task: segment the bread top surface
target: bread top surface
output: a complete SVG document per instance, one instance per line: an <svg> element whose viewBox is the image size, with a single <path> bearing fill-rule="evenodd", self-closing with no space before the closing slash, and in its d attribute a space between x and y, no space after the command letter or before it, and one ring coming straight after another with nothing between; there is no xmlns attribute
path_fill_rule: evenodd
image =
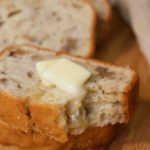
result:
<svg viewBox="0 0 150 150"><path fill-rule="evenodd" d="M38 4L36 0L17 0L13 1L3 0L0 3L0 36L1 34L0 41L0 48L11 46L15 44L32 44L46 48L50 48L56 51L60 51L64 50L74 55L85 56L85 57L90 55L94 49L94 32L96 24L95 25L96 20L95 15L96 15L94 10L89 3L85 0L71 0L73 1L67 0L38 0Z"/></svg>
<svg viewBox="0 0 150 150"><path fill-rule="evenodd" d="M91 91L98 92L97 94L102 91L109 94L125 92L127 92L126 90L135 75L135 72L133 71L128 67L122 68L124 67L118 67L103 63L94 61L91 61L87 59L83 59L75 57L71 57L67 55L61 55L48 50L44 50L40 49L30 46L19 46L17 47L13 47L8 50L5 50L2 54L0 60L0 82L1 80L0 88L1 90L5 90L14 95L25 97L28 92L31 88L34 88L34 85L40 85L43 89L47 90L47 87L45 87L41 83L40 79L37 74L35 67L35 64L39 61L44 60L48 60L56 58L66 58L74 61L83 66L91 72L92 74L90 78L85 84L84 86L86 87L88 91L93 92ZM60 90L56 87L52 87L53 90ZM65 95L63 96L67 95L62 91L58 93L61 93Z"/></svg>

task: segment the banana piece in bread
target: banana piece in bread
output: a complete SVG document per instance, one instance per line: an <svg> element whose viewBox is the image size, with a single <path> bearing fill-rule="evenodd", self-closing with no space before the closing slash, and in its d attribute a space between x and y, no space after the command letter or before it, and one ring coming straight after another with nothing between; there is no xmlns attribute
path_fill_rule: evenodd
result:
<svg viewBox="0 0 150 150"><path fill-rule="evenodd" d="M118 67L98 61L79 58L56 53L52 51L31 46L25 45L21 46L15 46L7 49L1 52L0 63L0 119L10 127L27 133L32 131L49 136L57 141L64 143L68 140L68 135L78 135L82 133L87 129L93 127L103 127L111 124L113 125L119 123L127 123L130 119L132 112L133 112L138 91L138 76L133 70L128 67ZM83 84L87 92L84 97L78 96L72 96L63 91L55 86L50 86L48 87L43 84L40 79L35 68L36 63L43 60L47 60L65 58L83 66L93 75Z"/></svg>
<svg viewBox="0 0 150 150"><path fill-rule="evenodd" d="M94 51L95 43L94 45L95 38L96 18L96 14L94 8L90 4L90 3L85 0L37 0L21 0L17 0L13 1L7 0L1 0L0 3L0 49L17 44L31 44L39 46L46 48L50 48L55 51L65 51L71 54L86 57L88 57L92 55Z"/></svg>

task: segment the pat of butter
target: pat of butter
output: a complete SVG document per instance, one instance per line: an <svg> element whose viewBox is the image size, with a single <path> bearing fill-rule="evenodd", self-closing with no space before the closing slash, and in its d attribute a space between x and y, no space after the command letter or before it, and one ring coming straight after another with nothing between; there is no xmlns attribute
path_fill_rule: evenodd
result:
<svg viewBox="0 0 150 150"><path fill-rule="evenodd" d="M91 76L91 73L83 67L82 66L67 59L62 58L54 61L52 60L54 62L44 65L45 66L41 69L42 68L36 70L40 70L39 72L41 73L41 77L44 81L45 82L46 80L46 84L53 84L56 86L69 94L75 95L79 95L79 94L83 93L84 89L83 85L87 79ZM40 68L42 66L41 64ZM38 69L38 64L37 67ZM50 67L47 67L48 66Z"/></svg>
<svg viewBox="0 0 150 150"><path fill-rule="evenodd" d="M42 77L42 74L50 67L58 61L58 59L53 59L51 60L41 61L36 63L36 69L38 73L39 76Z"/></svg>
<svg viewBox="0 0 150 150"><path fill-rule="evenodd" d="M41 61L36 63L36 70L43 83L48 86L49 85L47 81L43 78L43 73L50 67L58 61L58 59L53 59L51 60Z"/></svg>

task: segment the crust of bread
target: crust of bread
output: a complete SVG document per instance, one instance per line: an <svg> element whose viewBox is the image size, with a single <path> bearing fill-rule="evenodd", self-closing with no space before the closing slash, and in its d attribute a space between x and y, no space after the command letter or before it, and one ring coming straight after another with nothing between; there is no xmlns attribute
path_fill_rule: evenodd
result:
<svg viewBox="0 0 150 150"><path fill-rule="evenodd" d="M101 27L102 26L100 30L101 31L99 36L97 40L97 46L101 46L102 45L106 42L109 32L111 19L112 17L112 10L110 2L111 1L105 0L105 2L104 2L107 8L107 15L105 16L108 16L104 19L103 20L101 19L102 23Z"/></svg>
<svg viewBox="0 0 150 150"><path fill-rule="evenodd" d="M97 13L97 20L96 29L97 33L96 38L96 46L98 49L101 45L102 47L105 42L106 42L108 35L110 24L110 23L112 16L112 10L111 6L110 1L106 0L99 0L99 5L103 6L104 8L103 15L102 15L99 13ZM88 0L92 3L90 4L93 4L92 0Z"/></svg>
<svg viewBox="0 0 150 150"><path fill-rule="evenodd" d="M68 141L64 147L65 147L65 150L83 150L91 148L97 148L99 146L103 146L107 144L112 140L115 135L117 125L107 125L107 126L100 128L99 127L91 128L87 129L83 134L77 136L73 136L69 139L72 139Z"/></svg>
<svg viewBox="0 0 150 150"><path fill-rule="evenodd" d="M103 45L104 47L106 43L107 44L108 39L109 41L110 28L111 16L110 19L105 22L103 22L101 26L103 27L101 28L100 29L100 33L96 38L96 50L99 50L103 48Z"/></svg>
<svg viewBox="0 0 150 150"><path fill-rule="evenodd" d="M41 104L31 103L29 107L29 109L31 116L31 123L35 125L34 127L36 131L42 134L48 135L46 136L54 137L54 139L59 141L63 143L67 141L68 141L67 128L66 130L65 126L59 126L58 119L61 115L62 111L61 110L61 106L55 105L47 106L47 104ZM58 139L56 138L59 137Z"/></svg>
<svg viewBox="0 0 150 150"><path fill-rule="evenodd" d="M86 55L82 56L79 57L89 58L93 56L96 48L96 39L95 35L96 31L97 18L97 14L95 8L88 2L90 1L84 0L86 4L87 2L91 8L93 11L92 10L93 14L92 13L93 17L93 26L91 26L91 34L90 38L91 36L90 42L90 46L88 50L86 51L88 51Z"/></svg>
<svg viewBox="0 0 150 150"><path fill-rule="evenodd" d="M58 118L59 117L61 112L59 108L59 106L51 106L49 107L46 105L31 104L29 109L25 108L26 106L25 99L22 98L20 101L20 98L7 94L9 93L1 92L0 90L0 119L4 122L10 127L15 129L20 130L25 133L30 133L33 129L34 128L40 133L48 135L52 138L53 138L63 143L67 141L68 141L67 131L66 131L65 127L60 127L57 122ZM30 110L30 114L28 114L29 112ZM31 113L31 117L30 115Z"/></svg>
<svg viewBox="0 0 150 150"><path fill-rule="evenodd" d="M97 12L93 11L93 22L94 26L92 28L91 37L91 41L90 39L91 43L90 45L91 45L86 56L84 56L82 57L88 58L92 57L94 54L96 47L96 40L95 35L96 31L97 17L96 13Z"/></svg>
<svg viewBox="0 0 150 150"><path fill-rule="evenodd" d="M24 131L25 132L27 132L29 129L29 125L28 116L26 115L27 113L25 107L25 99L16 97L12 95L9 95L9 93L7 93L0 91L0 116L1 120L2 120L8 123L9 126L15 126L13 127Z"/></svg>
<svg viewBox="0 0 150 150"><path fill-rule="evenodd" d="M135 76L132 81L130 85L126 88L125 93L125 108L124 106L125 110L124 108L125 113L126 123L129 122L129 121L133 114L135 110L136 106L136 102L138 97L139 91L139 83L140 79L139 81L139 75L138 77L135 71Z"/></svg>
<svg viewBox="0 0 150 150"><path fill-rule="evenodd" d="M19 149L29 148L38 150L38 148L43 150L44 147L44 149L53 150L61 150L62 148L65 150L80 150L88 148L93 148L107 144L110 142L115 134L115 130L116 126L110 125L106 126L102 128L91 128L86 130L83 134L76 136L69 136L68 142L64 143L61 143L53 140L49 138L49 137L35 132L25 133L19 130L13 129L8 126L8 125L1 121L0 122L0 134L1 132L0 139L0 143L4 145L14 145L22 148ZM1 150L1 146L0 149Z"/></svg>
<svg viewBox="0 0 150 150"><path fill-rule="evenodd" d="M0 143L6 145L15 145L21 147L27 147L25 148L35 146L41 146L45 145L45 147L47 143L47 146L50 142L52 145L54 141L52 140L48 137L44 135L42 135L38 133L32 132L32 131L27 133L23 132L20 130L12 128L9 127L5 122L1 121L0 122Z"/></svg>
<svg viewBox="0 0 150 150"><path fill-rule="evenodd" d="M0 103L0 107L5 107L5 111L4 112L0 110L0 120L3 120L13 128L21 130L25 132L26 132L31 123L35 125L35 130L41 134L45 134L49 133L48 136L63 143L67 141L70 137L67 134L65 126L63 127L58 126L58 123L54 120L59 117L60 112L58 110L60 109L55 109L55 107L50 108L46 106L42 105L34 104L34 103L29 106L28 110L31 114L28 116L26 113L24 105L25 100L22 101L16 98L15 100L13 96L6 95L5 99L2 98L4 97L0 97L0 101L1 103L2 100L3 104ZM134 76L134 77L130 84L126 87L126 89L124 92L124 96L125 102L124 106L126 121L127 122L129 121L134 109L137 96L136 94L138 90L138 86L139 80L138 76L136 76L136 72ZM47 49L37 48L37 47L29 45L24 45L20 46L17 46L9 48L3 51L1 54L2 56L5 52L13 50L15 48L20 48L18 49L25 48L35 48L38 50L43 50L50 51ZM89 60L93 63L98 64L96 65L102 64L106 64L109 66L113 66L113 65L101 62L91 59L84 59L84 61L89 61ZM74 58L77 60L83 60L83 59L71 56L68 56ZM22 118L19 120L15 119L19 114ZM53 54L60 55L60 53L56 53L52 51L53 52L49 51ZM7 104L12 103L12 104L7 106L3 106ZM50 120L50 115L54 117ZM6 117L7 115L11 115L11 117ZM2 91L0 91L0 95L2 95ZM10 102L12 98L13 102ZM33 125L31 129L33 130Z"/></svg>

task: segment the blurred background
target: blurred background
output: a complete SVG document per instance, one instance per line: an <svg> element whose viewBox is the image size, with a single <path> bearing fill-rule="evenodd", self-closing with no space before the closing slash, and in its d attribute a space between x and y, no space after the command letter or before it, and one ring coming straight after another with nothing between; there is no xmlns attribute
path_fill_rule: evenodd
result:
<svg viewBox="0 0 150 150"><path fill-rule="evenodd" d="M150 148L150 92L150 82L149 65L148 63L150 58L146 55L145 51L147 51L141 43L144 41L140 41L139 34L135 31L136 29L132 25L131 17L129 20L129 15L127 10L125 11L118 2L116 7L115 5L112 10L111 26L109 29L109 35L107 38L106 43L102 45L101 50L97 51L94 57L102 60L106 61L120 65L125 65L123 66L129 65L133 68L139 73L140 77L140 93L138 103L135 114L133 119L127 128L121 130L121 137L120 137L110 145L110 149L132 150L149 150ZM143 17L141 21L137 12L138 23L143 23ZM150 17L144 19L148 19L147 20L146 28L150 25L148 22L150 21ZM142 25L137 29L140 30L140 36L141 36L141 31L143 35L142 29ZM150 39L148 38L145 40L149 43ZM147 37L150 36L147 31ZM134 6L133 4L132 8L135 9ZM136 11L140 11L137 8ZM142 10L142 4L141 7Z"/></svg>

